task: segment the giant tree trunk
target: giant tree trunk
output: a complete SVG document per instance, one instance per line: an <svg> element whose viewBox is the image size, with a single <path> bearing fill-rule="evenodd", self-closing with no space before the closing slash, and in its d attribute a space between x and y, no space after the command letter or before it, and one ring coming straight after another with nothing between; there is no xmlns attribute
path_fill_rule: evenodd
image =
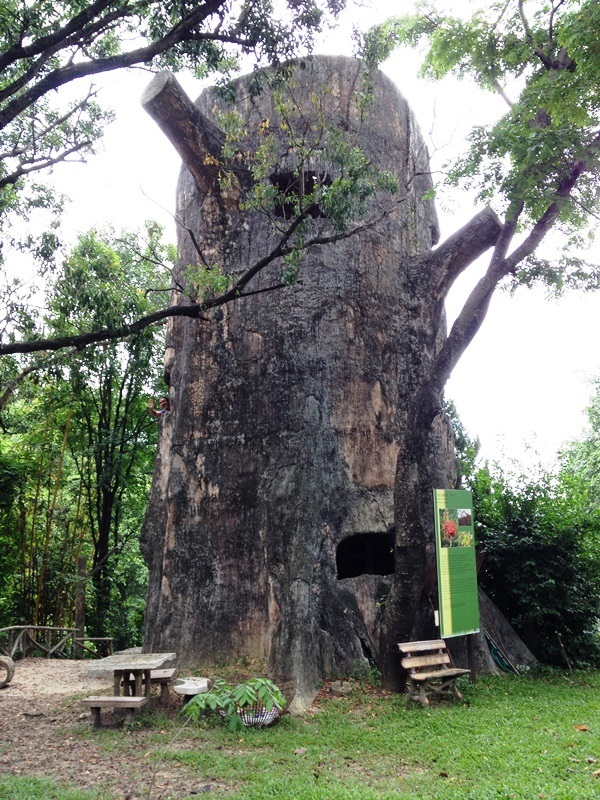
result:
<svg viewBox="0 0 600 800"><path fill-rule="evenodd" d="M172 412L163 420L150 503L141 542L150 572L145 629L145 648L175 650L184 663L248 656L266 663L272 672L293 676L297 682L296 709L310 699L323 676L389 657L390 638L403 628L401 622L387 623L384 652L380 653L381 610L393 583L396 597L408 580L406 603L412 603L426 562L424 531L430 516L426 498L432 488L453 485L453 452L449 425L439 410L440 392L435 393L434 414L429 404L416 439L413 430L416 399L446 332L443 308L452 259L465 258L463 240L439 256L445 263L444 280L429 254L439 235L432 201L423 199L431 184L425 147L407 103L387 78L377 76L373 111L360 122L354 92L360 86L361 66L349 58L314 58L295 70L294 102L311 118L311 92L324 92L327 115L344 130L356 129L358 142L372 161L398 176L403 203L377 226L329 247L310 251L301 270L302 285L244 299L209 313L205 322L177 317L170 322L166 358ZM241 213L232 194L222 194L210 178L192 177L203 159L212 166L211 144L199 139L197 159L180 149L193 170L183 169L178 192L180 278L188 263L222 263L229 272L239 272L258 261L276 243L276 232L265 216ZM270 94L251 97L248 78L237 82L237 108L252 131L277 117ZM414 548L405 529L394 536L394 491L405 478L412 498L396 517L415 526ZM225 104L209 91L198 100L201 121ZM279 282L276 267L257 276L252 288L259 291ZM281 143L279 178L290 171L290 154ZM170 114L155 114L167 127ZM394 561L402 571L394 580ZM214 123L200 126L213 133Z"/></svg>

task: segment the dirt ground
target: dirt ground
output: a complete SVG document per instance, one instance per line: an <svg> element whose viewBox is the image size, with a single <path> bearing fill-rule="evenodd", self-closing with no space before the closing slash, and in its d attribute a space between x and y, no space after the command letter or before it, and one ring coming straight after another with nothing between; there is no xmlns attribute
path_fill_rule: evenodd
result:
<svg viewBox="0 0 600 800"><path fill-rule="evenodd" d="M0 775L21 775L47 777L72 788L106 791L115 800L174 800L215 790L218 786L170 760L156 766L158 760L150 756L157 752L157 746L150 741L151 730L137 727L119 731L118 751L114 741L108 747L101 731L92 730L90 712L77 706L77 697L98 694L112 694L112 679L87 678L86 662L28 658L17 662L13 681L0 691ZM181 705L181 698L173 695L168 713L175 717ZM115 724L109 712L103 715L103 724ZM151 701L158 706L158 696Z"/></svg>

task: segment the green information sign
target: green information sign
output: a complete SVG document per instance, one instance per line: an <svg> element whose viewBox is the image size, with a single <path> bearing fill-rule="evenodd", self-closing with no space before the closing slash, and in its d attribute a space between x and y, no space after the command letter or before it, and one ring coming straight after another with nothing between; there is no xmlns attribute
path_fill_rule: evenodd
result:
<svg viewBox="0 0 600 800"><path fill-rule="evenodd" d="M464 490L436 490L434 492L434 503L439 603L439 614L440 633L443 638L479 632L479 613L472 496L471 492Z"/></svg>

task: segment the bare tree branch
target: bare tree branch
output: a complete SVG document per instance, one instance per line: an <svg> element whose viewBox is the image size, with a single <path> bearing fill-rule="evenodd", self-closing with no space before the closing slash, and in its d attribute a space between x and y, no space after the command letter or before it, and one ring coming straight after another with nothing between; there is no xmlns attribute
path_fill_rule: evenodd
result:
<svg viewBox="0 0 600 800"><path fill-rule="evenodd" d="M163 36L147 45L131 51L89 61L73 62L53 70L32 85L28 90L17 96L0 111L0 129L6 126L34 102L45 94L79 78L127 67L151 61L157 56L186 41L218 40L224 43L232 42L247 47L252 47L256 43L252 37L245 38L233 37L225 33L216 35L212 32L200 33L193 29L204 22L224 5L224 0L206 0L199 7L182 19ZM18 79L20 89L33 79L39 68L32 67L27 75ZM56 52L71 43L65 38L60 42L48 47ZM0 101L14 94L10 85L0 95ZM118 13L109 21L113 22L124 14ZM97 35L97 31L92 29L93 38ZM81 26L76 33L82 34Z"/></svg>
<svg viewBox="0 0 600 800"><path fill-rule="evenodd" d="M147 315L131 323L126 323L119 327L75 335L43 339L27 342L0 344L0 355L52 351L73 347L79 350L93 344L104 342L121 340L138 333L151 326L163 322L170 317L186 317L200 320L204 312L257 292L241 292L244 288L255 276L269 265L290 254L295 250L295 246L289 243L298 228L310 215L311 208L307 208L302 215L293 220L287 231L274 248L239 277L227 291L216 297L207 299L199 303L187 303L175 304ZM334 243L358 234L374 227L397 208L403 200L399 200L396 204L385 210L376 218L346 231L326 236L316 236L310 239L303 245L302 250ZM281 284L279 288L283 288L286 284Z"/></svg>
<svg viewBox="0 0 600 800"><path fill-rule="evenodd" d="M62 152L54 157L44 157L35 162L30 162L28 166L20 165L11 173L0 180L0 188L9 185L14 185L20 178L32 173L49 168L59 163L68 161L70 156L91 145L91 141L86 140L81 142Z"/></svg>

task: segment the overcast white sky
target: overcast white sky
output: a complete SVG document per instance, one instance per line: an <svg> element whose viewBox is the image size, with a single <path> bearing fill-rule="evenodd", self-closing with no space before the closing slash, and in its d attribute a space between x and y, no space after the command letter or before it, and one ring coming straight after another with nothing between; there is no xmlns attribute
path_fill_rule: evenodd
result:
<svg viewBox="0 0 600 800"><path fill-rule="evenodd" d="M533 446L548 466L561 443L580 434L585 422L583 411L590 399L589 378L600 374L600 296L570 295L558 301L549 300L542 291L520 289L514 297L498 292L481 331L456 369L447 388L447 396L454 400L467 429L482 440L482 455L487 458L533 460L527 446ZM101 153L86 165L66 165L56 172L56 184L73 199L68 212L69 228L75 232L110 223L117 227L139 227L147 218L158 219L173 237L174 227L171 216L180 161L162 133L140 107L139 98L152 75L137 72L128 77L121 74L103 77L101 101L117 111L117 121L107 130ZM409 101L432 150L434 170L461 147L466 133L472 124L490 121L504 110L501 99L482 94L470 84L449 79L438 85L417 79L419 60L413 52L399 52L383 67ZM437 206L444 239L479 210L465 193L443 196ZM479 274L476 266L458 281L447 304L450 321ZM328 37L319 52L351 54L348 24L343 34ZM182 75L180 81L193 98L200 92L201 84ZM372 23L394 11L390 8L358 15ZM597 246L594 259L600 259ZM408 2L400 10L409 10Z"/></svg>

